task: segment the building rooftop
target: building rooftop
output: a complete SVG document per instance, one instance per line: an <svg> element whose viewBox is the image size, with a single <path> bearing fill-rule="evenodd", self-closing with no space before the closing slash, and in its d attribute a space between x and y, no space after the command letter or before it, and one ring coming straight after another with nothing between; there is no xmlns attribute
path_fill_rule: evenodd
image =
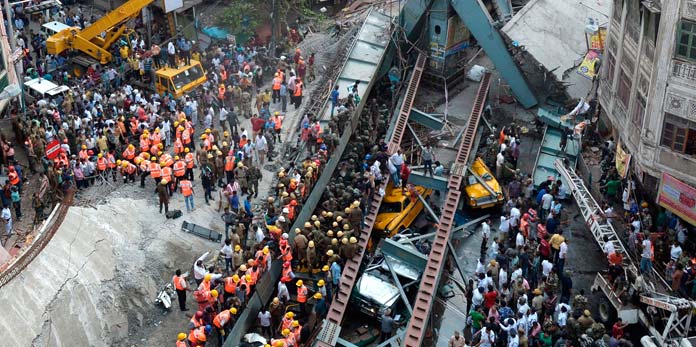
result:
<svg viewBox="0 0 696 347"><path fill-rule="evenodd" d="M585 36L585 27L589 18L596 19L600 26L607 26L611 9L611 0L596 0L592 1L580 0L532 0L501 29L510 39L517 42L522 46L540 63L555 75L559 81L564 79L564 73L568 70L578 66L589 48ZM552 47L556 49L548 49Z"/></svg>

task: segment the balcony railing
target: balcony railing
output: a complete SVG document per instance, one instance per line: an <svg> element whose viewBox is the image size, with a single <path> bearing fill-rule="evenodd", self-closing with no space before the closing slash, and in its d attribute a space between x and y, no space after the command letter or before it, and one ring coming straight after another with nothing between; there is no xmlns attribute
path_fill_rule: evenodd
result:
<svg viewBox="0 0 696 347"><path fill-rule="evenodd" d="M696 65L677 60L673 60L672 73L673 77L681 78L693 81L696 81Z"/></svg>

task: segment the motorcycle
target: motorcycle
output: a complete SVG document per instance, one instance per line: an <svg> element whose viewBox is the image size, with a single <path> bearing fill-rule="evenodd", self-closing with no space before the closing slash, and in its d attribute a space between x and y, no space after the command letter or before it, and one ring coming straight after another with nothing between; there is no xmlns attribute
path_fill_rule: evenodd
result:
<svg viewBox="0 0 696 347"><path fill-rule="evenodd" d="M160 290L155 301L156 304L162 305L165 309L169 310L172 305L172 299L175 297L176 293L173 288L172 283L168 283Z"/></svg>

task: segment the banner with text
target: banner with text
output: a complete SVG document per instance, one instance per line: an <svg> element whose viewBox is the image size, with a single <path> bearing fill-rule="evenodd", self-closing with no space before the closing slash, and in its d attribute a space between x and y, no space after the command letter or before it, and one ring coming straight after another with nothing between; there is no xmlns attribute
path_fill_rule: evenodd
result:
<svg viewBox="0 0 696 347"><path fill-rule="evenodd" d="M666 173L663 173L660 185L658 197L658 204L671 211L692 225L696 225L696 188L685 183Z"/></svg>
<svg viewBox="0 0 696 347"><path fill-rule="evenodd" d="M623 149L620 140L617 145L615 158L616 162L615 164L618 173L622 178L626 178L631 158L631 154L626 153Z"/></svg>

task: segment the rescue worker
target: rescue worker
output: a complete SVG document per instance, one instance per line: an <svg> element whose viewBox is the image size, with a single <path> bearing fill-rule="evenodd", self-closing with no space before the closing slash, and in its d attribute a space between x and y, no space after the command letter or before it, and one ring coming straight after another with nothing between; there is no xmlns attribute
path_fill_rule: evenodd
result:
<svg viewBox="0 0 696 347"><path fill-rule="evenodd" d="M297 300L300 306L300 310L302 314L306 314L306 306L308 295L309 293L307 288L304 284L302 280L298 280L296 284L298 288L297 293Z"/></svg>
<svg viewBox="0 0 696 347"><path fill-rule="evenodd" d="M229 298L230 298L236 295L236 291L237 285L240 281L239 275L235 274L234 275L226 277L223 279L224 291L223 296L226 302Z"/></svg>
<svg viewBox="0 0 696 347"><path fill-rule="evenodd" d="M228 310L224 310L217 314L213 320L213 325L217 328L218 334L218 346L222 346L228 334L229 330L234 324L234 317L237 313L237 308L233 307Z"/></svg>
<svg viewBox="0 0 696 347"><path fill-rule="evenodd" d="M184 178L184 179L180 180L178 184L181 190L181 192L184 197L187 212L192 212L194 209L193 187L192 182Z"/></svg>
<svg viewBox="0 0 696 347"><path fill-rule="evenodd" d="M140 188L144 188L145 179L149 174L149 167L151 162L148 160L141 157L137 158L136 159L136 164L138 165L140 173Z"/></svg>
<svg viewBox="0 0 696 347"><path fill-rule="evenodd" d="M184 160L186 164L186 176L189 181L193 182L194 180L193 170L194 166L194 154L190 152L190 150L187 146L184 150L185 156L184 155Z"/></svg>
<svg viewBox="0 0 696 347"><path fill-rule="evenodd" d="M186 334L182 332L178 334L177 338L176 347L188 347L186 341L185 341L187 338L187 334Z"/></svg>
<svg viewBox="0 0 696 347"><path fill-rule="evenodd" d="M292 312L287 312L281 321L279 329L279 332L283 333L282 332L289 329L291 326L294 317L294 313Z"/></svg>
<svg viewBox="0 0 696 347"><path fill-rule="evenodd" d="M191 331L188 337L190 346L204 346L207 340L207 334L210 334L212 330L212 326L207 325L205 326L201 326L195 329L191 330Z"/></svg>
<svg viewBox="0 0 696 347"><path fill-rule="evenodd" d="M173 173L173 174L175 178L174 186L178 186L180 181L183 179L186 173L186 165L185 161L181 160L179 156L178 155L174 157L174 163L172 167Z"/></svg>
<svg viewBox="0 0 696 347"><path fill-rule="evenodd" d="M102 153L99 153L97 157L97 170L100 176L106 180L106 178L105 174L108 167L108 163L106 158L104 158Z"/></svg>
<svg viewBox="0 0 696 347"><path fill-rule="evenodd" d="M122 164L122 168L121 172L123 176L123 184L127 183L127 181L134 182L135 182L135 174L137 169L136 166L129 162L123 160Z"/></svg>
<svg viewBox="0 0 696 347"><path fill-rule="evenodd" d="M172 282L175 288L181 312L182 311L189 311L186 307L186 292L190 290L188 283L186 279L186 276L182 276L180 269L177 269L172 279Z"/></svg>
<svg viewBox="0 0 696 347"><path fill-rule="evenodd" d="M235 158L231 153L225 157L224 164L224 170L226 178L227 184L232 184L234 181Z"/></svg>
<svg viewBox="0 0 696 347"><path fill-rule="evenodd" d="M167 189L168 194L171 196L173 192L172 188L173 184L173 171L171 167L169 166L165 166L162 162L160 163L161 167L161 182L162 182L166 181L167 183L165 186Z"/></svg>
<svg viewBox="0 0 696 347"><path fill-rule="evenodd" d="M149 168L149 174L154 180L156 185L160 185L159 184L161 180L162 173L161 172L161 167L159 163L158 164L157 159L156 157L152 157L150 161ZM141 186L145 186L143 185L141 184Z"/></svg>

